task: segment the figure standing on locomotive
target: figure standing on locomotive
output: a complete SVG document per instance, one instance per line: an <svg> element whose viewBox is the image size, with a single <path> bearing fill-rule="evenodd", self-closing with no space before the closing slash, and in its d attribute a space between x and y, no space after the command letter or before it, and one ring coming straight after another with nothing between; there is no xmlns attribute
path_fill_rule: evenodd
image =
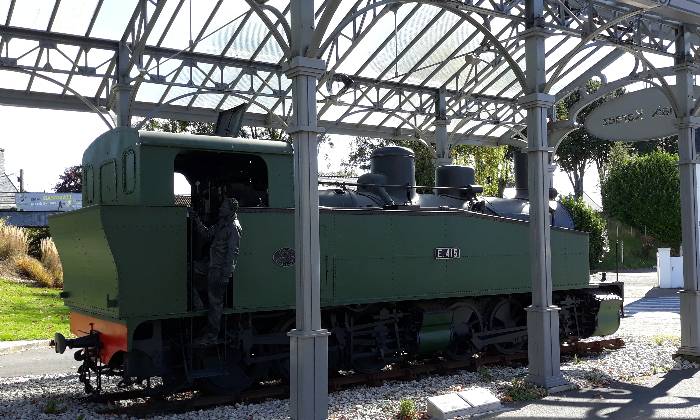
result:
<svg viewBox="0 0 700 420"><path fill-rule="evenodd" d="M206 227L201 221L197 214L193 212L193 218L195 230L199 238L209 245L209 252L206 260L201 260L195 265L202 266L208 262L206 277L206 294L208 302L207 324L202 335L196 340L196 344L203 346L215 344L218 338L223 312L225 294L228 284L232 279L240 249L240 241L242 234L242 228L237 216L238 202L235 198L224 198L218 210L218 218L216 223L210 227ZM194 294L195 298L195 307L202 308L204 307L201 297L204 287L198 287Z"/></svg>

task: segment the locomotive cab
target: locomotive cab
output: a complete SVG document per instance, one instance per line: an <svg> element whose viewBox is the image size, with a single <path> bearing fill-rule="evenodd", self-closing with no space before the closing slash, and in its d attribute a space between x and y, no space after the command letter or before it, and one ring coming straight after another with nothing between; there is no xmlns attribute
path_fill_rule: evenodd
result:
<svg viewBox="0 0 700 420"><path fill-rule="evenodd" d="M135 333L145 318L182 316L191 311L191 262L205 251L193 247L188 207L206 223L210 223L223 196L236 197L243 208L291 207L293 200L287 184L292 175L291 146L282 142L223 139L216 137L144 132L126 128L119 128L105 133L90 145L83 155L83 209L50 218L50 227L61 253L66 279L62 296L71 310L71 330L77 337L93 329L101 335L100 359L107 365L114 357L132 351ZM190 194L179 196L174 194L174 176L178 172L190 184ZM230 307L233 290L229 288L227 302Z"/></svg>

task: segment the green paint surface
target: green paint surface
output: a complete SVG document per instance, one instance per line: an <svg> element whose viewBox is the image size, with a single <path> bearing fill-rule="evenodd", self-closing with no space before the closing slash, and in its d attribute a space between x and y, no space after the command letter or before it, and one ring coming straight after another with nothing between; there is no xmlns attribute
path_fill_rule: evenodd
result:
<svg viewBox="0 0 700 420"><path fill-rule="evenodd" d="M174 160L178 154L200 151L261 156L267 166L269 208L240 208L239 217L244 230L229 312L247 312L294 308L295 300L295 267L279 265L273 256L285 248L294 249L293 162L290 146L286 143L185 135L138 132L132 129L116 129L102 135L86 151L83 158L85 173L84 209L50 217L50 225L64 265L66 302L72 309L136 325L143 320L187 316L187 210L174 206L173 183ZM321 302L323 306L519 293L531 291L528 223L471 212L433 209L399 210L321 208L319 217ZM588 235L563 229L551 229L552 278L555 290L588 288ZM459 259L435 260L435 248L460 248Z"/></svg>

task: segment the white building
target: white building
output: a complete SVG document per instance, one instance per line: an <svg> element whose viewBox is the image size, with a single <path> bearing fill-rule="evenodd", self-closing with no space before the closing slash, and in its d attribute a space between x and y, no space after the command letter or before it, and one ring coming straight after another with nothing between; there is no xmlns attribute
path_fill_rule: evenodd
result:
<svg viewBox="0 0 700 420"><path fill-rule="evenodd" d="M15 206L15 193L19 191L15 186L6 172L5 167L4 149L0 149L0 210L4 210L13 209Z"/></svg>

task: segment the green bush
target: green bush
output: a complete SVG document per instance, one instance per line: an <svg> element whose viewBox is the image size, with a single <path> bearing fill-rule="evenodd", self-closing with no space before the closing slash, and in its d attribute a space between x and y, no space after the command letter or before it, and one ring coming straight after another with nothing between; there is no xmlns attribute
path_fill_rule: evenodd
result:
<svg viewBox="0 0 700 420"><path fill-rule="evenodd" d="M507 402L530 401L543 398L547 395L547 391L542 388L527 381L521 378L511 380L511 383L507 385L504 392L505 396L503 399Z"/></svg>
<svg viewBox="0 0 700 420"><path fill-rule="evenodd" d="M613 163L601 185L603 205L606 213L622 222L642 230L646 227L647 232L662 242L678 250L681 240L680 193L679 188L678 155L657 151L646 155L634 156Z"/></svg>
<svg viewBox="0 0 700 420"><path fill-rule="evenodd" d="M401 400L399 407L398 419L403 420L414 420L417 416L417 408L415 402L406 398L405 400Z"/></svg>
<svg viewBox="0 0 700 420"><path fill-rule="evenodd" d="M49 227L33 227L31 228L24 228L28 239L28 254L33 257L37 259L42 259L41 246L41 240L50 237Z"/></svg>
<svg viewBox="0 0 700 420"><path fill-rule="evenodd" d="M571 214L574 222L575 229L581 231L589 233L589 264L591 268L596 267L602 260L604 255L608 250L608 241L605 221L601 214L595 211L589 206L585 202L582 198L576 198L572 196L563 197L561 201Z"/></svg>

